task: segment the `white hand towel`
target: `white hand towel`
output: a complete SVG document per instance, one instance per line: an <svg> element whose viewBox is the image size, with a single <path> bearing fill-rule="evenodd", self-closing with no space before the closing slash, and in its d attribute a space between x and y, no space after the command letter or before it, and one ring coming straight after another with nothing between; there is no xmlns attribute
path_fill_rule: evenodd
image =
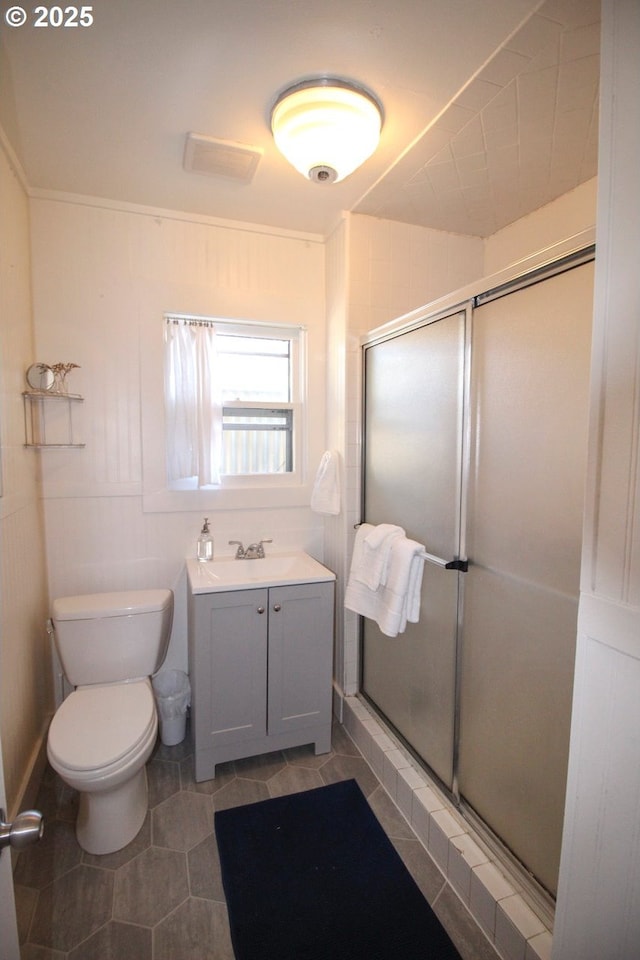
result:
<svg viewBox="0 0 640 960"><path fill-rule="evenodd" d="M317 513L332 515L338 515L340 511L339 454L335 451L326 451L322 457L317 471L310 502L311 509Z"/></svg>

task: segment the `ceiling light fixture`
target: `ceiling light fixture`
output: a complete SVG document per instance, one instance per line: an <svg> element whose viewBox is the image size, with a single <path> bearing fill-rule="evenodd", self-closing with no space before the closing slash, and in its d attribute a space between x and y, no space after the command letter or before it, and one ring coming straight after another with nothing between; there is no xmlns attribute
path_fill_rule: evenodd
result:
<svg viewBox="0 0 640 960"><path fill-rule="evenodd" d="M271 126L276 145L288 161L304 176L319 184L337 182L348 176L373 154L378 145L382 123L382 108L373 95L355 84L334 78L322 78L301 82L287 89L278 98L271 112Z"/></svg>

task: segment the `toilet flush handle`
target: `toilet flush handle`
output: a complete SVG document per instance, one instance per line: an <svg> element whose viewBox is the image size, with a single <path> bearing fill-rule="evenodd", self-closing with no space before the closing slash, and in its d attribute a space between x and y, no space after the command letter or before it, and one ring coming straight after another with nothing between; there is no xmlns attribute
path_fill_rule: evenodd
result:
<svg viewBox="0 0 640 960"><path fill-rule="evenodd" d="M12 823L5 823L4 818L4 811L0 808L0 851L9 845L15 849L22 849L42 838L44 831L44 818L42 812L35 810L31 810L20 812Z"/></svg>

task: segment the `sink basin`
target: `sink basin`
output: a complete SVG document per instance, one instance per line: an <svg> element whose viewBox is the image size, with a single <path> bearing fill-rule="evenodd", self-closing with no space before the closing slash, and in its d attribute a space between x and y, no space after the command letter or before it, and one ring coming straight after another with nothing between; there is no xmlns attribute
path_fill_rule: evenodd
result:
<svg viewBox="0 0 640 960"><path fill-rule="evenodd" d="M283 554L273 554L260 559L244 560L237 560L230 558L215 559L210 562L200 562L192 558L187 559L187 567L190 589L195 594L248 589L290 584L330 581L335 580L335 574L302 550Z"/></svg>

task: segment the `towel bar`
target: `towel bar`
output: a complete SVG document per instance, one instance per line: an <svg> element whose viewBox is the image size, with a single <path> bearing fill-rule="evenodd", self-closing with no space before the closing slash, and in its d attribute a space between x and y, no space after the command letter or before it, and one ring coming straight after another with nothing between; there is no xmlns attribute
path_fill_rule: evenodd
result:
<svg viewBox="0 0 640 960"><path fill-rule="evenodd" d="M455 559L451 561L447 561L434 555L430 554L425 551L418 554L424 560L447 570L454 570L467 573L468 569L468 560Z"/></svg>
<svg viewBox="0 0 640 960"><path fill-rule="evenodd" d="M428 562L445 569L454 570L461 572L468 572L468 560L456 559L447 561L434 555L430 554L425 551L422 551L417 555ZM358 529L364 521L354 524L354 529Z"/></svg>

